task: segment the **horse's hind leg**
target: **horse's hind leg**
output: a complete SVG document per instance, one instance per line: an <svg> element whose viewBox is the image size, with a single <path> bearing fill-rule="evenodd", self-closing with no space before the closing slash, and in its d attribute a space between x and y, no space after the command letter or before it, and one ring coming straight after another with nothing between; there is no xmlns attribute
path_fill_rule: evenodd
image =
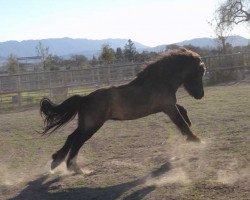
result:
<svg viewBox="0 0 250 200"><path fill-rule="evenodd" d="M68 136L66 141L63 147L52 155L52 158L53 160L51 164L51 168L52 170L58 166L63 162L67 155L69 151L73 140L76 136L79 130L77 128L73 133Z"/></svg>
<svg viewBox="0 0 250 200"><path fill-rule="evenodd" d="M76 173L82 173L81 169L80 168L77 164L76 162L78 153L80 149L85 142L92 137L94 133L98 131L98 129L103 125L100 125L87 131L80 131L78 132L76 137L74 137L67 160L66 164L69 171L73 171Z"/></svg>

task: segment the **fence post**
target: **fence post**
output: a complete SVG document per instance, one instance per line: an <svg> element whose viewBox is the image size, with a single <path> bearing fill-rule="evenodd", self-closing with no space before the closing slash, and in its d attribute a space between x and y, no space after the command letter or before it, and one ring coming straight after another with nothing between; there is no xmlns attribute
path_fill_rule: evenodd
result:
<svg viewBox="0 0 250 200"><path fill-rule="evenodd" d="M136 75L136 71L137 65L133 65L132 70L132 80Z"/></svg>
<svg viewBox="0 0 250 200"><path fill-rule="evenodd" d="M105 80L105 84L109 85L110 83L110 65L109 64L105 64L104 67L104 72Z"/></svg>
<svg viewBox="0 0 250 200"><path fill-rule="evenodd" d="M48 72L49 76L49 97L52 98L52 92L51 79L51 74L52 73Z"/></svg>
<svg viewBox="0 0 250 200"><path fill-rule="evenodd" d="M245 58L245 54L242 54L241 56L243 68L242 72L243 71L242 79L244 80L246 77L246 73L245 75L246 71L246 67Z"/></svg>
<svg viewBox="0 0 250 200"><path fill-rule="evenodd" d="M20 109L22 105L22 101L21 88L21 77L19 73L17 76L17 84L18 98L18 106Z"/></svg>
<svg viewBox="0 0 250 200"><path fill-rule="evenodd" d="M98 84L101 84L101 78L100 69L101 71L100 64L97 68L97 76Z"/></svg>

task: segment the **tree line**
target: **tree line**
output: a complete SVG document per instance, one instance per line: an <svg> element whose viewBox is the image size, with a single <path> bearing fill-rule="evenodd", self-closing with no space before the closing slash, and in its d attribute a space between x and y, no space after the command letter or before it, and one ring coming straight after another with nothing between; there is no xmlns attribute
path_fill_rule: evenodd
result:
<svg viewBox="0 0 250 200"><path fill-rule="evenodd" d="M166 45L162 52L154 52L144 51L140 53L137 51L132 41L129 39L123 50L122 48L113 49L107 44L103 44L100 55L97 57L94 56L90 59L83 55L73 55L68 59L63 58L49 53L49 48L44 46L40 42L36 48L37 56L40 60L40 68L36 71L49 71L62 70L81 69L99 66L114 65L133 63L140 63L149 61L153 60L166 51L179 48L180 46L174 44L170 45ZM227 42L223 48L219 45L213 48L209 47L199 47L191 45L187 45L181 46L194 51L198 53L202 56L211 56L223 54L225 53L230 54L242 52L250 52L250 45L244 46L236 46L234 47ZM10 55L7 60L6 67L9 74L13 74L25 72L27 67L27 63L19 63L18 59L14 56Z"/></svg>
<svg viewBox="0 0 250 200"><path fill-rule="evenodd" d="M40 70L47 71L52 71L64 69L64 70L77 69L92 67L99 65L114 64L120 64L138 62L145 62L150 60L157 55L157 53L148 51L138 52L132 40L130 38L123 48L120 47L115 50L108 44L103 45L100 50L101 52L99 56L94 56L90 59L83 55L71 55L70 58L65 58L55 55L51 54L49 51L49 47L43 45L40 41L35 48L36 58L40 60ZM6 66L8 73L13 74L24 72L28 69L25 68L26 63L20 63L17 57L13 55L10 55L7 60Z"/></svg>

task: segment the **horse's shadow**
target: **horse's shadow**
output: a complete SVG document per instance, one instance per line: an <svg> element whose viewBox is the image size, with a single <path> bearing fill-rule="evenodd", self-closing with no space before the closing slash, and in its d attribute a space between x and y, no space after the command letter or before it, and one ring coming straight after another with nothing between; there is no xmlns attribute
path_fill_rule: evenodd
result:
<svg viewBox="0 0 250 200"><path fill-rule="evenodd" d="M85 200L89 200L93 199L98 200L98 199L103 200L115 200L119 199L130 200L138 200L142 199L151 192L155 190L156 186L150 185L145 184L148 178L155 178L159 177L167 172L171 169L171 165L167 162L159 167L159 168L148 174L138 179L124 183L116 185L105 187L90 188L90 187L77 188L73 188L61 190L57 190L55 193L53 190L54 189L52 185L59 182L62 178L58 177L48 181L49 175L44 175L33 181L29 182L25 188L15 197L11 198L13 200L32 200L34 199L39 200L44 199L48 200L57 199L64 199Z"/></svg>

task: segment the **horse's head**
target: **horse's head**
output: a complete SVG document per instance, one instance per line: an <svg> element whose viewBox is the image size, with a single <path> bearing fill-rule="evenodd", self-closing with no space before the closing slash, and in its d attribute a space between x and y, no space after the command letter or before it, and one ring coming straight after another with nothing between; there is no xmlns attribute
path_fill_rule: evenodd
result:
<svg viewBox="0 0 250 200"><path fill-rule="evenodd" d="M190 58L189 59L189 64L184 73L183 82L184 87L190 95L194 97L196 99L201 99L204 95L203 83L202 79L205 72L205 66L203 62L201 60L199 55L197 54L196 54Z"/></svg>

